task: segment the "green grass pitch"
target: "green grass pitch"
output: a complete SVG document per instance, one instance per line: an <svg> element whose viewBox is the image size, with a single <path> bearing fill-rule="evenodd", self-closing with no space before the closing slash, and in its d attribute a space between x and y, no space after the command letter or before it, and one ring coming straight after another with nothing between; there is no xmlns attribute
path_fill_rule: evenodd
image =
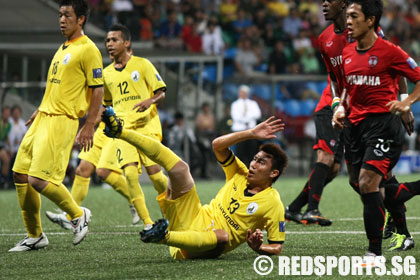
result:
<svg viewBox="0 0 420 280"><path fill-rule="evenodd" d="M114 190L97 187L90 189L84 205L92 210L93 215L87 238L78 246L72 246L72 232L63 230L48 220L44 214L46 210L53 210L57 207L47 199L42 197L42 216L43 228L51 244L45 249L37 251L21 253L7 253L8 249L25 236L25 232L15 192L13 190L0 192L0 279L262 279L313 279L317 276L279 276L275 265L271 274L263 277L254 272L253 263L257 255L245 244L216 260L195 260L179 261L171 260L167 246L141 243L138 233L143 226L130 226L131 218L127 202ZM325 216L333 220L333 226L323 228L316 225L306 226L290 223L286 223L286 239L282 254L288 256L360 256L364 254L367 246L362 217L362 204L359 198L349 186L346 177L341 176L325 187L320 209ZM385 240L383 244L385 258L389 258L395 255L405 256L412 255L420 262L420 208L419 199L416 197L407 203L408 227L418 245L410 251L393 253L385 252L390 240ZM280 178L275 186L280 193L284 204L288 205L300 191L307 178ZM202 203L208 203L222 185L223 181L198 181L197 187ZM161 215L155 199L156 193L151 185L142 185L152 219L159 219ZM416 264L417 268L417 276L401 276L393 278L386 276L380 279L418 279L420 264ZM418 175L398 176L400 182L418 180ZM348 276L344 279L376 279L380 277ZM332 279L343 278L336 274L325 278ZM275 264L278 257L272 257Z"/></svg>

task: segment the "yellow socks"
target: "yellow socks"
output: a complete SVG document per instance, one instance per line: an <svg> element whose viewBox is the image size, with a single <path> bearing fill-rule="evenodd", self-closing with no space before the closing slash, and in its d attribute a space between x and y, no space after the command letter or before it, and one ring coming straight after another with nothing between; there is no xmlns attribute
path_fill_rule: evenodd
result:
<svg viewBox="0 0 420 280"><path fill-rule="evenodd" d="M149 212L146 206L144 194L141 188L139 183L138 172L137 166L130 165L124 168L125 175L129 188L130 196L133 204L136 209L138 214L143 221L145 225L148 224L154 224L150 217Z"/></svg>
<svg viewBox="0 0 420 280"><path fill-rule="evenodd" d="M154 187L158 193L159 194L163 193L166 190L168 182L168 178L165 175L162 170L148 177L152 180L152 182Z"/></svg>
<svg viewBox="0 0 420 280"><path fill-rule="evenodd" d="M76 174L71 191L71 194L76 203L80 206L87 195L89 189L90 177L87 178L77 175Z"/></svg>
<svg viewBox="0 0 420 280"><path fill-rule="evenodd" d="M217 244L217 238L216 234L212 231L203 232L191 231L169 231L165 237L166 243L167 245L175 247L180 248L188 252L205 252L216 248Z"/></svg>
<svg viewBox="0 0 420 280"><path fill-rule="evenodd" d="M55 203L58 207L64 211L73 219L83 216L83 211L76 203L68 190L63 184L56 185L50 182L48 184L41 193L42 194Z"/></svg>
<svg viewBox="0 0 420 280"><path fill-rule="evenodd" d="M112 170L110 174L109 175L104 181L113 187L113 189L119 193L128 200L131 205L131 199L129 191L129 188L126 179L123 175L113 171ZM138 180L138 176L137 174L137 178Z"/></svg>
<svg viewBox="0 0 420 280"><path fill-rule="evenodd" d="M174 167L177 162L182 161L176 154L166 147L159 142L152 138L139 133L133 130L123 129L120 138L128 142L142 151L146 155L161 166L168 171Z"/></svg>
<svg viewBox="0 0 420 280"><path fill-rule="evenodd" d="M40 216L41 200L40 195L32 186L27 183L15 183L18 200L21 208L21 212L24 223L29 237L34 238L39 237L42 233L42 229Z"/></svg>

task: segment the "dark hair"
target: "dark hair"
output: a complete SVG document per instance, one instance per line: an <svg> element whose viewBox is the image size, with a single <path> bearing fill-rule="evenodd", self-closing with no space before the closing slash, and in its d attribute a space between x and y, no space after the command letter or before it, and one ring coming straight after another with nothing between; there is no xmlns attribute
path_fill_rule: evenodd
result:
<svg viewBox="0 0 420 280"><path fill-rule="evenodd" d="M367 19L371 17L375 17L374 28L375 31L377 31L379 26L379 23L383 13L383 4L382 0L349 0L348 6L352 4L357 4L361 6L361 9L365 17L365 19Z"/></svg>
<svg viewBox="0 0 420 280"><path fill-rule="evenodd" d="M20 110L18 111L22 112L22 110L20 106L16 104L17 105L13 105L11 109L12 113L13 112L16 110Z"/></svg>
<svg viewBox="0 0 420 280"><path fill-rule="evenodd" d="M270 155L271 155L272 163L272 170L277 170L279 171L279 175L277 177L273 178L272 183L274 183L283 172L284 170L287 166L288 162L288 158L286 154L281 148L280 146L274 143L267 143L265 144L264 144L259 147L259 151L262 151Z"/></svg>
<svg viewBox="0 0 420 280"><path fill-rule="evenodd" d="M176 112L174 116L174 117L176 120L180 120L184 119L184 117L183 113L179 112Z"/></svg>
<svg viewBox="0 0 420 280"><path fill-rule="evenodd" d="M80 16L85 16L85 20L82 27L84 27L84 26L88 19L89 13L89 8L87 2L84 0L60 0L60 2L59 7L66 6L72 6L77 17L78 18L82 17Z"/></svg>
<svg viewBox="0 0 420 280"><path fill-rule="evenodd" d="M131 34L128 28L124 25L117 23L118 24L114 24L110 27L109 31L120 31L121 33L122 39L125 41L131 41Z"/></svg>

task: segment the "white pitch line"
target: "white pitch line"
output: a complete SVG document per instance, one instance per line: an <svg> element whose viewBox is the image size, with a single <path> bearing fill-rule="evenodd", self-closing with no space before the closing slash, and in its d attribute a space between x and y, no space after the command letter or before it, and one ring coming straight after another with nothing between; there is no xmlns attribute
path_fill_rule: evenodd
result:
<svg viewBox="0 0 420 280"><path fill-rule="evenodd" d="M333 221L362 221L363 219L363 217L355 217L353 218L346 218L330 219ZM406 217L406 220L420 220L420 217Z"/></svg>
<svg viewBox="0 0 420 280"><path fill-rule="evenodd" d="M334 234L357 235L361 234L365 234L365 232L363 231L286 231L286 234L295 235L313 235ZM89 235L136 235L139 233L135 232L89 232ZM0 236L21 236L25 235L25 233L0 233ZM72 233L68 232L55 232L51 233L46 233L49 235L69 235ZM414 235L420 235L420 232L412 232L409 234Z"/></svg>

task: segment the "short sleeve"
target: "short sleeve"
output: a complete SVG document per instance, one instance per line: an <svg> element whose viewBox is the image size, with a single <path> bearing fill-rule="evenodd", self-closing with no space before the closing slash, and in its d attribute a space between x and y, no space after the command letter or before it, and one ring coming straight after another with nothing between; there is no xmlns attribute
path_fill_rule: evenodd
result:
<svg viewBox="0 0 420 280"><path fill-rule="evenodd" d="M410 81L414 83L420 80L420 68L417 64L414 59L410 57L407 53L397 46L393 46L393 50L392 55L393 59L391 61L391 65L390 67L398 74L407 77Z"/></svg>
<svg viewBox="0 0 420 280"><path fill-rule="evenodd" d="M83 67L86 77L88 86L91 87L103 86L104 83L103 78L103 70L102 57L100 52L97 47L93 44L88 44L85 51L83 61L82 60Z"/></svg>
<svg viewBox="0 0 420 280"><path fill-rule="evenodd" d="M152 91L155 92L159 89L166 88L166 85L162 79L160 75L154 66L149 60L145 59L144 58L144 62L142 72L144 78L147 84Z"/></svg>
<svg viewBox="0 0 420 280"><path fill-rule="evenodd" d="M280 200L273 199L273 205L267 213L266 218L265 230L267 231L268 239L269 243L283 243L285 239L285 227L284 208L283 204Z"/></svg>
<svg viewBox="0 0 420 280"><path fill-rule="evenodd" d="M231 152L227 159L224 161L219 163L222 167L226 177L226 181L230 180L236 173L247 174L248 170L244 163Z"/></svg>

